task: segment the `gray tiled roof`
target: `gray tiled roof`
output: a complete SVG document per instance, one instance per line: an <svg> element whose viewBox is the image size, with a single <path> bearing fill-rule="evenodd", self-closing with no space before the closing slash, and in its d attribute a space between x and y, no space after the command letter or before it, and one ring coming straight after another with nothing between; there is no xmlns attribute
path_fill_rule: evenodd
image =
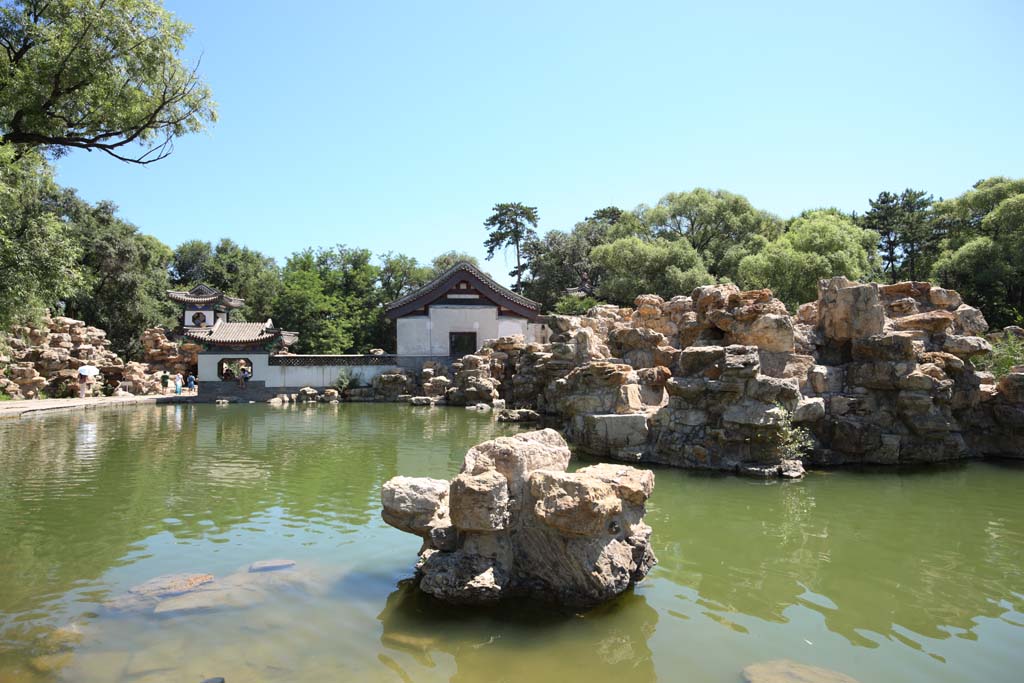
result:
<svg viewBox="0 0 1024 683"><path fill-rule="evenodd" d="M292 332L288 332L274 328L269 321L265 323L251 322L228 322L218 321L214 326L207 328L195 328L186 330L184 334L189 338L197 341L214 344L253 344L269 342L280 337L286 345L294 343L298 335Z"/></svg>
<svg viewBox="0 0 1024 683"><path fill-rule="evenodd" d="M200 284L187 291L167 290L166 294L171 300L179 303L205 305L219 303L228 308L238 308L244 305L244 299L229 296L204 284Z"/></svg>
<svg viewBox="0 0 1024 683"><path fill-rule="evenodd" d="M391 310L426 296L443 286L454 275L460 271L464 271L473 275L496 294L529 309L540 311L541 304L520 295L502 286L470 263L463 261L457 263L429 283L409 294L388 304L385 310Z"/></svg>

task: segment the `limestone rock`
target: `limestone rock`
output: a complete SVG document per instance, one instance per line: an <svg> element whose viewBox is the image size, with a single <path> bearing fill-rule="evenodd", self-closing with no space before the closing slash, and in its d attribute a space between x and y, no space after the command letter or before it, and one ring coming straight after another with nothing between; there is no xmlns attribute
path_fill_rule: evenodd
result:
<svg viewBox="0 0 1024 683"><path fill-rule="evenodd" d="M501 422L537 422L541 420L540 414L535 411L527 409L502 409L497 414L496 419Z"/></svg>
<svg viewBox="0 0 1024 683"><path fill-rule="evenodd" d="M464 531L493 532L504 529L508 518L509 493L506 478L495 470L487 470L478 474L462 473L451 481L449 497L450 515L453 525Z"/></svg>
<svg viewBox="0 0 1024 683"><path fill-rule="evenodd" d="M382 486L382 517L385 522L403 531L428 538L433 527L448 526L448 505L449 483L443 480L400 476L392 478Z"/></svg>
<svg viewBox="0 0 1024 683"><path fill-rule="evenodd" d="M752 664L744 668L742 673L745 683L859 683L856 679L835 671L783 659Z"/></svg>
<svg viewBox="0 0 1024 683"><path fill-rule="evenodd" d="M819 283L818 314L818 324L826 338L842 341L873 336L882 332L884 325L884 312L881 304L877 285L852 282L840 275Z"/></svg>
<svg viewBox="0 0 1024 683"><path fill-rule="evenodd" d="M643 521L646 502L654 487L654 474L622 465L599 465L568 473L569 451L564 439L551 429L499 438L476 446L467 453L461 473L451 482L451 524L445 534L426 535L417 569L420 588L433 596L454 604L483 605L510 598L523 597L584 609L614 597L645 576L656 561L650 547L650 528ZM448 483L425 479L421 484L402 476L385 483L382 493L386 521L404 531L418 532L431 524L444 504L442 491L448 491ZM430 496L396 495L396 491L430 491Z"/></svg>

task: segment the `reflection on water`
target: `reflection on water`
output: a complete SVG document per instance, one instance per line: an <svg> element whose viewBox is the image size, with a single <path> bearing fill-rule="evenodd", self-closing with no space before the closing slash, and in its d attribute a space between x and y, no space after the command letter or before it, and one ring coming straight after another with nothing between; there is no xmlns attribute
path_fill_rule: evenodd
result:
<svg viewBox="0 0 1024 683"><path fill-rule="evenodd" d="M419 591L407 579L388 597L384 609L378 617L382 624L380 661L395 671L402 680L420 680L439 664L437 654L450 658L454 669L444 680L462 683L490 680L566 681L571 680L602 681L653 681L657 679L647 639L655 630L659 616L643 597L630 593L611 603L581 616L560 614L545 610L510 606L480 610L466 610L446 606ZM538 659L532 652L552 645L558 650Z"/></svg>
<svg viewBox="0 0 1024 683"><path fill-rule="evenodd" d="M769 483L659 469L648 518L660 564L635 592L586 615L560 615L516 605L485 612L450 609L418 593L408 582L418 543L379 522L379 485L394 474L449 477L470 445L516 428L496 424L485 415L459 409L418 410L394 405L293 406L289 407L185 405L88 412L0 423L0 681L184 681L224 675L229 681L334 680L402 681L687 680L735 683L740 669L751 662L785 657L845 672L863 680L1012 681L1024 660L1024 468L985 462L938 470L898 473L817 472L801 482ZM110 614L101 605L151 576L179 572L211 572L222 578L255 560L287 556L316 578L302 590L268 591L246 607L168 616ZM75 638L57 637L53 629L71 624Z"/></svg>

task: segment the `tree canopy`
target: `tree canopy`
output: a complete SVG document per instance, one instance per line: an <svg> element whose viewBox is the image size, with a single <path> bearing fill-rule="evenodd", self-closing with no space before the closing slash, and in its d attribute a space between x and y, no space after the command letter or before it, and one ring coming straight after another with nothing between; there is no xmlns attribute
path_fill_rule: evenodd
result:
<svg viewBox="0 0 1024 683"><path fill-rule="evenodd" d="M816 210L806 212L791 222L787 229L779 238L768 243L759 253L746 256L739 264L739 279L741 286L751 288L771 288L776 296L794 310L797 305L817 298L817 280L841 274L852 279L863 279L872 277L878 266L876 250L879 234L857 226L851 218L835 210Z"/></svg>
<svg viewBox="0 0 1024 683"><path fill-rule="evenodd" d="M982 308L990 324L1001 326L1024 323L1024 180L994 177L979 182L970 190L955 198L937 203L932 221L942 238L931 271L931 276L942 285L957 289L965 299Z"/></svg>
<svg viewBox="0 0 1024 683"><path fill-rule="evenodd" d="M181 57L190 28L154 0L9 0L0 6L0 125L3 145L12 145L21 150L40 147L57 157L72 149L98 150L123 161L145 164L164 158L172 151L174 138L199 130L217 118L211 92L192 66L184 64Z"/></svg>
<svg viewBox="0 0 1024 683"><path fill-rule="evenodd" d="M634 236L622 238L594 248L590 256L596 266L602 269L603 275L596 291L598 297L608 302L625 306L630 305L639 293L652 293L668 298L678 295L687 295L696 287L714 282L714 278L708 273L698 253L686 240L670 240L659 237L646 241Z"/></svg>
<svg viewBox="0 0 1024 683"><path fill-rule="evenodd" d="M781 233L782 222L771 214L754 208L746 197L726 191L697 188L689 192L672 192L662 197L654 207L641 207L638 213L642 221L651 231L654 236L670 239L685 238L701 257L712 275L719 277L735 277L735 272L726 272L725 255L730 248L744 244L757 235L770 239Z"/></svg>
<svg viewBox="0 0 1024 683"><path fill-rule="evenodd" d="M477 258L467 253L451 250L438 255L431 262L431 276L435 277L446 271L457 263L462 262L467 262L479 268L481 264Z"/></svg>
<svg viewBox="0 0 1024 683"><path fill-rule="evenodd" d="M61 220L54 208L59 189L47 164L35 153L14 162L11 148L0 147L0 326L6 327L12 323L39 316L45 308L74 292L82 280L78 260L82 250L67 224Z"/></svg>

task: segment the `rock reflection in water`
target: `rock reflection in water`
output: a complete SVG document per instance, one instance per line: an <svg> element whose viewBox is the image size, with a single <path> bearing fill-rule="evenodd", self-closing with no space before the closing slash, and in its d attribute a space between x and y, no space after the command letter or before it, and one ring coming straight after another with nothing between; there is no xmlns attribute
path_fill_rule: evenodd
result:
<svg viewBox="0 0 1024 683"><path fill-rule="evenodd" d="M438 668L441 658L452 658L456 672L448 679L453 683L476 683L480 681L521 681L563 683L567 681L616 681L647 682L657 680L652 654L647 641L657 626L658 614L641 595L630 592L581 616L535 606L505 603L493 608L462 609L447 605L418 590L412 580L404 580L388 598L386 606L378 617L382 625L380 661L396 672L403 681L421 680L421 672Z"/></svg>

